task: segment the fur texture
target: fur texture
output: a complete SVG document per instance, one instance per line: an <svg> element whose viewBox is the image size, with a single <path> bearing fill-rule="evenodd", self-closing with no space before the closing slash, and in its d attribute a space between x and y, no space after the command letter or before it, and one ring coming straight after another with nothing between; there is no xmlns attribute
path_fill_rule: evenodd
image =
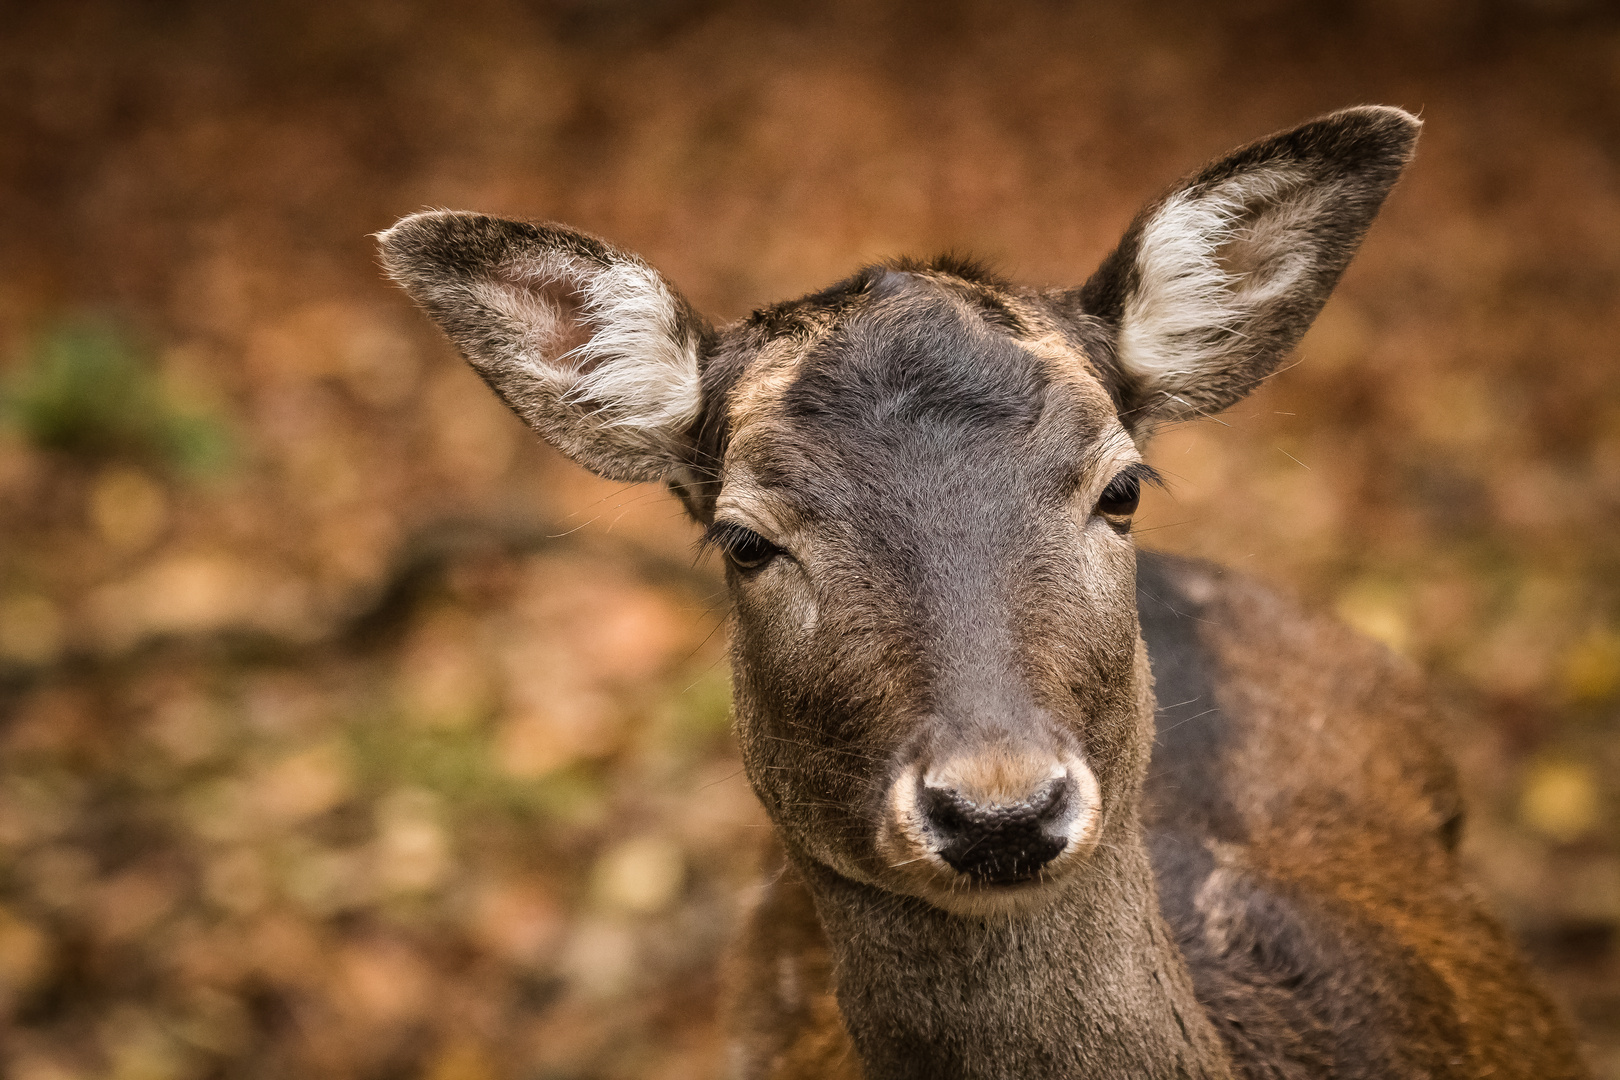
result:
<svg viewBox="0 0 1620 1080"><path fill-rule="evenodd" d="M1219 411L1245 395L1277 365L1308 328L1338 280L1414 148L1419 123L1399 109L1371 107L1343 111L1252 144L1188 178L1138 217L1116 250L1076 296L1081 308L1112 326L1123 419L1134 429L1149 429L1155 423Z"/></svg>
<svg viewBox="0 0 1620 1080"><path fill-rule="evenodd" d="M1571 1078L1583 1075L1567 1033L1461 880L1453 855L1459 811L1449 766L1427 738L1433 710L1416 678L1375 647L1253 586L1199 566L1137 556L1115 484L1141 471L1139 446L1156 422L1225 407L1273 369L1319 310L1410 154L1418 122L1396 109L1350 109L1251 145L1197 173L1143 212L1102 268L1079 290L1020 290L960 261L883 265L714 333L645 265L573 230L446 213L410 218L384 236L385 263L514 408L573 458L607 476L667 479L729 557L736 726L749 779L774 823L777 861L733 963L734 1075L745 1080L1150 1077ZM942 807L979 830L964 840Z"/></svg>
<svg viewBox="0 0 1620 1080"><path fill-rule="evenodd" d="M709 328L648 264L597 239L563 226L510 222L468 213L436 211L410 216L379 236L385 270L435 319L497 393L538 432L584 465L613 480L667 479L702 405L697 357Z"/></svg>

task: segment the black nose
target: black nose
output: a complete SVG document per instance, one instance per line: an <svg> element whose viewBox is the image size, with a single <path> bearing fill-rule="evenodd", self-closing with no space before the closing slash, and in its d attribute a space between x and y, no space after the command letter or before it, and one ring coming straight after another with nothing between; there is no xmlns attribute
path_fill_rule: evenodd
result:
<svg viewBox="0 0 1620 1080"><path fill-rule="evenodd" d="M955 790L923 786L918 800L932 830L937 853L955 870L991 884L1009 884L1029 880L1068 846L1067 826L1071 815L1074 784L1067 776L1046 781L1021 803L979 805Z"/></svg>

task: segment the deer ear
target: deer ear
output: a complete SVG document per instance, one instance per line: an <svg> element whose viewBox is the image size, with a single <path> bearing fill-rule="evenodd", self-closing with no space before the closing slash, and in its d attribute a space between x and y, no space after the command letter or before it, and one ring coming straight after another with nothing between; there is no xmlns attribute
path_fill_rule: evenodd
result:
<svg viewBox="0 0 1620 1080"><path fill-rule="evenodd" d="M1138 215L1119 245L1075 297L1082 311L1105 324L1114 343L1112 368L1123 419L1132 430L1144 430L1159 422L1215 412L1242 398L1281 361L1313 322L1413 151L1420 121L1400 109L1364 106L1341 111L1244 147L1186 180Z"/></svg>
<svg viewBox="0 0 1620 1080"><path fill-rule="evenodd" d="M609 479L632 481L665 479L676 473L701 403L698 355L708 327L658 273L640 259L581 232L557 225L516 222L462 212L436 211L409 216L379 236L384 269L433 318L495 392L536 431L576 462Z"/></svg>

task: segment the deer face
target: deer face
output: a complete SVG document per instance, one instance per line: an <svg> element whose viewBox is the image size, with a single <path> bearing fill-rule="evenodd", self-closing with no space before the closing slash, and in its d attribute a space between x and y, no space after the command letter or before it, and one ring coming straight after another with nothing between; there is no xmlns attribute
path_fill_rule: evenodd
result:
<svg viewBox="0 0 1620 1080"><path fill-rule="evenodd" d="M545 437L583 464L612 479L667 481L724 554L735 612L733 646L737 726L750 778L791 850L848 877L964 914L1028 910L1085 877L1089 851L1132 817L1152 735L1150 678L1137 627L1129 517L1146 470L1138 450L1155 424L1225 407L1273 369L1320 309L1410 152L1417 121L1395 109L1363 108L1336 114L1245 148L1190 178L1143 212L1095 276L1075 291L1022 292L955 263L875 268L804 300L767 309L717 334L646 263L576 231L447 212L409 217L383 236L384 262L505 400Z"/></svg>
<svg viewBox="0 0 1620 1080"><path fill-rule="evenodd" d="M1129 516L1145 468L1098 369L1085 353L1086 325L1063 326L1040 302L958 269L873 269L807 302L775 308L727 335L722 348L746 356L728 399L728 437L708 535L726 554L735 612L733 646L738 728L751 779L788 841L843 874L959 910L985 910L1025 903L1059 883L1096 843L1113 796L1132 790L1142 760L1147 676L1139 662Z"/></svg>

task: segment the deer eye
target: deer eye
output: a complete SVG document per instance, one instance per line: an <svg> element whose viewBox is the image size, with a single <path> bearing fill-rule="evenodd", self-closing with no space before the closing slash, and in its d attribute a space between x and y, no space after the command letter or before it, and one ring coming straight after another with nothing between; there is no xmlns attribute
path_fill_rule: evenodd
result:
<svg viewBox="0 0 1620 1080"><path fill-rule="evenodd" d="M783 550L751 529L729 521L717 521L710 528L705 537L705 542L719 548L738 569L748 571L760 569Z"/></svg>
<svg viewBox="0 0 1620 1080"><path fill-rule="evenodd" d="M1109 518L1127 518L1137 510L1140 499L1141 489L1140 480L1134 472L1128 469L1115 477L1102 492L1096 507L1097 513Z"/></svg>

